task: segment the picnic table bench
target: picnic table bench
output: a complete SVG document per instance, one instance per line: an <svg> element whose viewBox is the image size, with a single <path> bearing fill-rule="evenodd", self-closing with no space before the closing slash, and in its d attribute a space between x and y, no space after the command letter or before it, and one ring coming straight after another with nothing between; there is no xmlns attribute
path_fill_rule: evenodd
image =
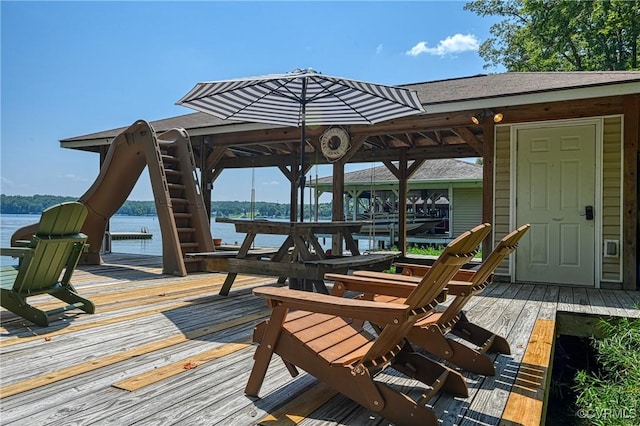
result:
<svg viewBox="0 0 640 426"><path fill-rule="evenodd" d="M281 282L289 278L289 287L328 293L323 277L327 273L346 273L350 270L360 268L379 270L387 269L396 257L397 253L361 254L352 235L359 230L364 222L284 222L261 220L247 220L217 219L217 221L234 224L237 231L247 233L239 250L230 254L223 251L208 253L191 253L186 256L205 260L205 269L212 272L228 272L228 276L220 291L220 295L227 295L238 273L280 277ZM330 257L325 254L317 238L319 234L339 235L345 242L347 249L351 252L351 256ZM250 249L257 234L285 235L286 239L278 249L261 248L257 249Z"/></svg>

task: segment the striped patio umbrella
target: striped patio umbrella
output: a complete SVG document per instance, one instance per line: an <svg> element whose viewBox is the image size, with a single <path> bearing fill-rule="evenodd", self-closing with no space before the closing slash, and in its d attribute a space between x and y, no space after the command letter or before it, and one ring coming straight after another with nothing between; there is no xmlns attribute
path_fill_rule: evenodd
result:
<svg viewBox="0 0 640 426"><path fill-rule="evenodd" d="M316 125L374 124L383 121L419 113L424 111L416 93L406 89L323 75L310 69L304 69L282 74L274 74L256 77L206 82L199 83L176 103L220 118L297 127L301 127L300 196L300 221L304 220L304 167L305 125Z"/></svg>

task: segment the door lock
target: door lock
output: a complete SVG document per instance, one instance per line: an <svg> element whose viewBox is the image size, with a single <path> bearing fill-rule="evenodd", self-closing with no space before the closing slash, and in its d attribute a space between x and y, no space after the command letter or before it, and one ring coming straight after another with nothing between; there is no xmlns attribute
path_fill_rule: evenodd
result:
<svg viewBox="0 0 640 426"><path fill-rule="evenodd" d="M594 215L593 206L585 206L585 214L581 215L582 216L586 216L586 220L592 220L594 219Z"/></svg>

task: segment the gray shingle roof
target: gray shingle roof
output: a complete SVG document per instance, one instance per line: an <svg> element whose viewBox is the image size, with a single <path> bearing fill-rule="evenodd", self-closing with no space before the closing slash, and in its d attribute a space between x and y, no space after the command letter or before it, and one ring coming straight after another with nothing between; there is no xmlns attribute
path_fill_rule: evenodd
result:
<svg viewBox="0 0 640 426"><path fill-rule="evenodd" d="M423 105L471 100L555 91L600 86L619 83L640 82L640 72L635 71L620 71L590 72L514 72L497 74L479 75L468 77L427 82L402 85L400 86L416 91Z"/></svg>
<svg viewBox="0 0 640 426"><path fill-rule="evenodd" d="M438 159L434 160L426 160L422 166L413 174L409 181L413 182L420 181L445 180L449 181L462 180L482 180L482 166L477 164L455 159ZM397 182L397 178L384 166L364 169L347 173L344 174L345 184L364 183L369 183L372 179L377 182ZM317 179L319 184L329 184L333 181L331 176Z"/></svg>
<svg viewBox="0 0 640 426"><path fill-rule="evenodd" d="M507 73L471 76L467 77L401 85L416 91L423 105L431 105L503 97L526 94L539 93L626 83L640 82L640 72L620 71L610 71L606 72L549 72ZM204 113L193 113L154 121L150 123L158 133L176 127L182 127L188 131L202 128L236 124L240 122L230 120L226 121ZM122 127L61 140L60 142L113 138L127 127Z"/></svg>

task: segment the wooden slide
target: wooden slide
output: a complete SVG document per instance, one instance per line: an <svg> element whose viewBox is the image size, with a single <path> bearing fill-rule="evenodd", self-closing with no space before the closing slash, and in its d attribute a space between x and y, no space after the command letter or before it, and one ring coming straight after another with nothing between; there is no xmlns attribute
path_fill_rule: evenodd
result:
<svg viewBox="0 0 640 426"><path fill-rule="evenodd" d="M94 183L78 201L90 210L81 232L88 236L89 250L85 253L81 262L85 264L101 264L100 250L108 221L127 199L145 167L148 166L162 237L163 273L184 276L189 272L203 270L202 261L195 259L185 259L185 253L214 251L207 213L197 179L195 163L188 134L184 129L172 129L156 137L155 131L146 121L138 120L114 139L111 144L99 174ZM18 240L31 238L38 225L34 224L18 229L12 236L12 246Z"/></svg>

